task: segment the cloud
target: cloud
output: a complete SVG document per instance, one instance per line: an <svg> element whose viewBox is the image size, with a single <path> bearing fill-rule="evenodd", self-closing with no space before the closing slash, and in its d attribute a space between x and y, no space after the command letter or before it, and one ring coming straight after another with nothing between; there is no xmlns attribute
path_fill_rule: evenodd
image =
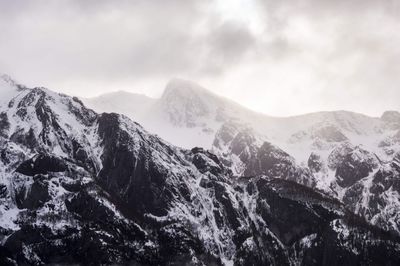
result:
<svg viewBox="0 0 400 266"><path fill-rule="evenodd" d="M173 77L184 77L200 82L219 93L266 113L284 115L325 109L347 109L375 114L390 108L399 109L396 100L399 96L400 71L400 2L395 0L380 1L376 0L206 0L202 1L174 0L88 0L30 1L26 0L0 1L0 72L4 72L29 85L44 85L60 91L87 96L120 89L132 90L154 96L160 94L166 82Z"/></svg>
<svg viewBox="0 0 400 266"><path fill-rule="evenodd" d="M120 79L130 75L139 78L149 77L200 74L204 72L220 71L228 67L227 62L232 63L244 53L252 39L246 28L238 23L221 21L216 14L203 14L209 5L208 1L181 1L177 0L157 1L61 1L56 2L38 1L34 5L29 1L2 1L0 7L7 16L0 18L0 29L3 33L0 49L3 51L0 66L14 73L22 73L43 78L50 76L55 79L74 79L95 78ZM213 27L204 30L203 24Z"/></svg>
<svg viewBox="0 0 400 266"><path fill-rule="evenodd" d="M259 43L258 61L262 60L266 63L261 66L264 70L258 76L268 76L271 82L266 81L266 85L277 86L271 89L280 90L280 94L273 97L296 95L298 101L282 101L287 103L277 113L285 113L284 109L289 105L296 110L313 111L324 109L349 109L377 115L385 109L400 107L393 99L400 96L399 86L400 80L399 72L400 52L400 32L396 29L400 28L400 3L396 1L353 0L351 1L305 0L287 1L258 0L258 6L265 25L263 35L268 36L263 43ZM295 79L294 84L284 79ZM307 103L307 107L301 106L303 102ZM264 95L272 95L269 90ZM258 106L259 110L265 109L265 107Z"/></svg>
<svg viewBox="0 0 400 266"><path fill-rule="evenodd" d="M203 60L204 64L201 64L199 70L201 74L219 75L229 69L229 67L235 64L239 64L243 58L247 55L249 51L255 47L257 40L248 27L242 23L234 21L222 21L216 25L212 25L211 29L204 38L202 46L204 49Z"/></svg>

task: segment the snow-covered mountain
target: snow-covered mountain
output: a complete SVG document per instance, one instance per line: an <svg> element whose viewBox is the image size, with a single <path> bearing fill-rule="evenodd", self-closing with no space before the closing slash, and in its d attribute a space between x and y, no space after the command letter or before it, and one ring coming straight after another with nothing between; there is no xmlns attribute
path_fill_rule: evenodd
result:
<svg viewBox="0 0 400 266"><path fill-rule="evenodd" d="M202 87L192 82L178 79L173 79L167 85L164 92L160 98L153 101L150 107L143 113L134 114L137 107L131 106L136 102L140 100L141 96L134 94L124 98L136 98L130 103L121 98L117 102L115 98L110 98L111 102L115 102L120 107L112 111L119 112L124 114L140 122L149 131L158 135L175 145L185 148L200 147L211 148L216 133L223 123L241 118L243 121L250 120L256 116L264 117L229 100L214 94ZM90 107L99 112L110 111L110 109L105 109L102 104L96 104L99 100L108 101L109 97L104 95L99 98L85 99L81 99Z"/></svg>
<svg viewBox="0 0 400 266"><path fill-rule="evenodd" d="M261 166L273 166L267 176L235 177L223 159L201 148L189 150L176 147L149 133L139 125L125 116L113 113L99 114L85 107L80 100L42 88L27 88L3 77L0 86L0 265L78 264L87 265L114 264L155 265L326 265L350 264L395 265L400 263L400 241L398 237L369 224L362 218L353 214L342 202L328 195L284 178L285 167L269 164L269 150L290 167L291 180L298 180L295 176L307 174L298 170L292 159L277 147L263 143L259 159Z"/></svg>
<svg viewBox="0 0 400 266"><path fill-rule="evenodd" d="M144 101L146 106L146 112L137 111L136 102L141 101L142 96L134 94L124 93L119 98L112 96L104 95L98 98L84 100L90 107L99 112L108 111L120 112L139 121L152 132L159 135L175 145L187 148L199 146L211 149L217 133L225 123L234 123L249 127L262 139L273 143L285 149L300 162L306 163L309 154L303 153L304 149L311 149L328 150L335 142L348 141L355 145L361 145L387 159L392 158L395 151L400 149L398 138L400 134L400 113L396 111L385 112L381 117L372 117L352 112L342 111L322 112L290 117L272 117L252 111L232 101L217 95L190 81L175 79L168 83L161 98ZM111 101L117 107L113 110L100 103Z"/></svg>
<svg viewBox="0 0 400 266"><path fill-rule="evenodd" d="M222 97L216 95L192 82L180 80L173 80L168 84L162 97L153 103L142 120L146 128L176 145L188 148L202 146L219 156L224 164L237 176L265 175L284 178L325 192L345 202L348 208L365 217L370 221L386 229L400 232L400 219L397 213L400 209L399 192L396 185L400 175L398 164L400 156L400 113L396 111L385 112L381 117L371 117L357 113L345 111L322 112L290 117L272 117L254 112Z"/></svg>
<svg viewBox="0 0 400 266"><path fill-rule="evenodd" d="M193 82L175 79L169 82L161 98L146 104L146 112L134 114L136 109L135 104L141 96L134 95L118 100L114 97L109 98L111 102L120 107L114 110L106 109L102 105L90 104L97 111L111 111L120 112L139 121L150 131L160 136L175 145L186 148L198 146L210 149L214 152L220 154L227 148L223 140L218 139L234 132L242 131L244 127L251 132L259 147L266 141L278 146L293 157L298 164L307 165L311 153L317 153L325 163L333 150L345 142L355 146L359 146L375 154L383 161L391 161L400 149L400 113L396 111L385 112L381 117L371 117L353 112L339 111L314 113L291 117L273 117L254 112L222 97L216 95ZM132 101L132 108L126 99L140 97ZM105 95L101 99L106 102L109 97ZM97 102L93 98L90 103Z"/></svg>

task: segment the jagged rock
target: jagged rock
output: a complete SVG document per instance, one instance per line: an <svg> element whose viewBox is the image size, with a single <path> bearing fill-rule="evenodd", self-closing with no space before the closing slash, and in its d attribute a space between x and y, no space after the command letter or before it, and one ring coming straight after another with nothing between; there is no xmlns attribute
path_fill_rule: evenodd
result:
<svg viewBox="0 0 400 266"><path fill-rule="evenodd" d="M32 176L39 174L47 174L50 172L63 172L67 170L67 165L60 159L54 156L44 154L40 154L20 164L16 170L16 172L20 173L25 175Z"/></svg>
<svg viewBox="0 0 400 266"><path fill-rule="evenodd" d="M10 189L10 195L0 199L1 225L0 262L25 265L66 264L99 265L119 264L146 265L218 265L235 263L235 265L323 265L331 262L378 265L383 263L398 264L400 243L398 238L376 228L350 212L337 199L299 184L310 182L308 169L298 166L290 155L270 143L257 146L251 136L236 134L238 154L254 143L255 149L246 155L249 174L265 174L269 176L234 177L217 155L202 149L184 150L170 145L159 138L148 133L141 126L118 114L96 114L86 108L78 101L42 88L31 89L18 87L18 93L8 102L5 111L17 121L2 147L0 176ZM380 177L384 187L396 184L388 174ZM336 162L339 167L350 161L345 156ZM31 138L27 144L27 133Z"/></svg>
<svg viewBox="0 0 400 266"><path fill-rule="evenodd" d="M48 188L48 184L47 180L37 179L30 185L25 185L21 187L15 191L15 200L18 208L23 209L28 209L33 210L42 207L45 203L51 199L49 193Z"/></svg>
<svg viewBox="0 0 400 266"><path fill-rule="evenodd" d="M216 135L213 142L213 146L218 148L220 149L225 146L232 141L237 133L237 130L234 124L230 123L227 123L223 124L216 134Z"/></svg>
<svg viewBox="0 0 400 266"><path fill-rule="evenodd" d="M282 150L268 142L265 142L259 149L257 153L256 157L247 164L246 169L244 173L246 176L261 175L265 175L273 177L279 177L290 180L312 187L315 185L315 181L314 181L312 176L307 170L297 166L293 158L288 154Z"/></svg>
<svg viewBox="0 0 400 266"><path fill-rule="evenodd" d="M11 141L18 144L21 144L26 147L33 150L39 146L37 139L33 130L34 129L29 129L29 131L27 132L22 131L24 130L19 130L13 133L10 138Z"/></svg>
<svg viewBox="0 0 400 266"><path fill-rule="evenodd" d="M337 182L340 186L344 187L348 187L352 185L363 178L367 177L377 166L376 158L373 157L373 155L362 149L357 148L346 155L345 155L341 163L337 166L336 175L338 178Z"/></svg>
<svg viewBox="0 0 400 266"><path fill-rule="evenodd" d="M6 137L10 126L8 119L7 113L3 112L1 113L0 114L0 137Z"/></svg>
<svg viewBox="0 0 400 266"><path fill-rule="evenodd" d="M218 175L223 174L224 170L223 166L219 160L218 157L211 153L207 151L201 150L203 151L195 150L194 155L190 157L192 158L190 160L196 167L200 172L205 173L209 172L213 174L214 175Z"/></svg>
<svg viewBox="0 0 400 266"><path fill-rule="evenodd" d="M337 167L344 161L345 157L346 156L352 151L354 150L354 146L353 148L352 145L348 143L342 143L333 149L331 153L329 154L328 159L328 167L332 170L336 170Z"/></svg>
<svg viewBox="0 0 400 266"><path fill-rule="evenodd" d="M322 161L320 156L319 155L315 153L311 153L311 154L308 160L308 166L311 171L315 173L318 172L320 172L324 167L324 165Z"/></svg>
<svg viewBox="0 0 400 266"><path fill-rule="evenodd" d="M68 191L73 192L78 192L82 190L84 185L82 183L79 179L78 181L66 182L62 182L62 187Z"/></svg>
<svg viewBox="0 0 400 266"><path fill-rule="evenodd" d="M7 188L7 186L3 184L0 184L0 198L4 198L6 197L8 193Z"/></svg>
<svg viewBox="0 0 400 266"><path fill-rule="evenodd" d="M168 154L170 148L156 139L148 139L156 142L152 148L142 140L134 138L137 133L126 130L121 129L120 125L121 123L120 116L116 114L103 114L99 119L99 134L103 140L104 144L104 153L102 159L103 169L99 172L98 179L101 185L105 189L120 201L128 206L132 215L139 218L148 212L158 216L162 216L167 214L168 205L177 191L167 189L163 189L167 184L166 171L159 165L163 161L155 161L152 156L153 149L160 149Z"/></svg>

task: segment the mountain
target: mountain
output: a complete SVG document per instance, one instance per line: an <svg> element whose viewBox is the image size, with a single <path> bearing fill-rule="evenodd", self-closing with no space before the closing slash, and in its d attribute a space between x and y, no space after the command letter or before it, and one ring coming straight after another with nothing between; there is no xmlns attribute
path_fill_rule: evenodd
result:
<svg viewBox="0 0 400 266"><path fill-rule="evenodd" d="M223 123L240 118L245 120L249 117L257 116L259 115L227 99L216 95L197 84L189 81L178 79L173 79L167 85L161 98L154 100L146 112L136 112L135 106L130 109L130 104L125 104L124 101L120 101L115 105L122 106L126 106L126 111L121 113L133 119L140 121L146 129L160 136L175 145L189 149L196 146L210 148L213 142L216 131L221 127ZM100 98L83 99L83 101L98 112L111 111L104 108L102 104L92 104ZM140 101L140 96L133 94L126 98L133 98L132 102ZM107 95L103 95L101 99L114 101ZM123 111L115 108L114 112Z"/></svg>
<svg viewBox="0 0 400 266"><path fill-rule="evenodd" d="M168 83L163 96L154 102L142 120L146 128L178 146L189 148L196 146L202 146L218 156L223 164L237 177L243 176L266 175L286 179L322 191L344 202L348 208L380 227L400 233L400 219L397 213L400 208L399 193L397 186L399 174L398 162L400 155L400 113L396 111L387 111L380 117L371 117L357 113L344 111L321 112L289 117L273 117L257 113L243 107L238 104L219 96L192 82L181 80L173 80Z"/></svg>
<svg viewBox="0 0 400 266"><path fill-rule="evenodd" d="M135 107L130 108L122 102L117 106L127 106L128 111L122 113L134 119L137 117L148 130L160 136L175 145L186 148L200 146L219 154L224 152L222 145L228 141L220 138L228 138L229 134L245 130L250 131L259 147L266 141L275 145L282 149L293 157L297 163L307 166L310 154L317 154L324 162L328 164L328 156L337 148L346 142L354 146L359 146L375 154L383 161L391 161L400 150L400 113L396 111L385 112L381 117L371 117L357 113L344 111L321 112L289 117L273 117L251 111L225 98L221 97L190 81L175 79L168 83L162 97L151 102L145 113L134 115ZM98 112L107 111L101 105L91 105ZM131 101L136 102L139 98ZM133 98L138 97L132 94ZM105 96L104 100L109 98ZM230 132L226 132L228 128Z"/></svg>
<svg viewBox="0 0 400 266"><path fill-rule="evenodd" d="M252 130L233 124L229 124L222 127L216 137L213 150L219 154L224 165L232 170L237 175L251 176L256 175L267 175L293 181L318 191L322 191L343 202L347 208L351 209L355 213L364 217L372 223L384 229L399 233L400 219L398 212L400 208L400 191L399 187L400 177L400 152L395 153L392 159L383 161L377 154L367 150L359 145L354 145L347 140L336 143L326 150L313 149L309 150L305 149L304 153L310 154L306 164L299 164L294 157L279 147L266 141L261 144Z"/></svg>
<svg viewBox="0 0 400 266"><path fill-rule="evenodd" d="M175 79L168 83L161 98L150 101L150 107L146 106L146 112L138 112L135 106L142 96L133 94L117 101L116 106L124 106L125 111L121 113L140 121L152 132L159 135L175 145L187 148L199 146L211 149L218 131L227 123L234 123L251 128L258 136L283 148L296 158L299 162L306 163L309 155L304 153L304 149L310 150L315 149L326 150L336 143L344 141L348 141L355 145L362 145L385 158L393 158L393 154L399 150L399 143L397 139L400 134L400 113L396 111L385 112L381 117L371 117L357 113L344 111L321 112L289 117L272 117L252 111L230 100L217 95L190 81ZM84 100L84 102L92 103L101 99L115 103L115 98L105 95L98 98ZM92 108L99 112L110 111L101 104L90 104ZM132 99L132 108L124 99ZM124 111L119 108L112 111Z"/></svg>
<svg viewBox="0 0 400 266"><path fill-rule="evenodd" d="M400 240L397 236L372 225L346 208L342 202L328 195L279 176L256 175L249 177L236 177L219 157L201 148L183 149L172 145L149 133L141 126L125 116L114 113L97 113L85 107L80 100L42 88L27 88L4 78L0 84L0 115L1 119L0 150L0 265L80 264L85 265L116 264L149 265L346 265L386 264L395 265L400 263ZM262 145L264 152L272 150L282 158L287 156L275 147ZM278 168L269 174L282 174L282 169Z"/></svg>

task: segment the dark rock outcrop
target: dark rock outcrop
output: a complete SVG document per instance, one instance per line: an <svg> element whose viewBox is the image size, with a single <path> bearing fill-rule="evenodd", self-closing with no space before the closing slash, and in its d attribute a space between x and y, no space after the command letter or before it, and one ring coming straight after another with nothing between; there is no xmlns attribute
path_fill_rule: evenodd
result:
<svg viewBox="0 0 400 266"><path fill-rule="evenodd" d="M36 180L29 186L22 186L19 190L15 191L15 200L18 208L23 209L27 209L32 210L37 209L44 206L45 203L51 199L49 194L48 187L48 181L42 178Z"/></svg>
<svg viewBox="0 0 400 266"><path fill-rule="evenodd" d="M315 153L311 153L310 157L309 158L307 163L308 167L312 172L317 173L321 171L324 167L324 165L322 161L320 156L319 155Z"/></svg>
<svg viewBox="0 0 400 266"><path fill-rule="evenodd" d="M352 185L363 178L367 177L373 170L373 169L377 167L378 163L376 159L373 155L366 151L359 148L357 148L345 155L341 163L337 166L336 171L336 177L339 177L337 182L340 186L344 187L348 187Z"/></svg>
<svg viewBox="0 0 400 266"><path fill-rule="evenodd" d="M313 137L315 138L319 138L328 142L341 142L349 140L347 138L337 127L333 126L328 126L319 128L314 132Z"/></svg>
<svg viewBox="0 0 400 266"><path fill-rule="evenodd" d="M39 174L47 174L51 172L63 172L67 170L67 165L63 161L63 160L54 156L45 154L40 154L20 164L16 170L16 172L29 176L33 176Z"/></svg>

